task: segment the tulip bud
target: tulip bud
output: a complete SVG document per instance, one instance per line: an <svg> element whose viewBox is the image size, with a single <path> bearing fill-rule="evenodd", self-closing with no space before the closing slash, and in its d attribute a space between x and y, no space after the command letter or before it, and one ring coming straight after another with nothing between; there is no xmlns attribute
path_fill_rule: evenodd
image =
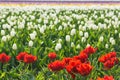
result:
<svg viewBox="0 0 120 80"><path fill-rule="evenodd" d="M31 48L33 45L33 41L29 41L29 44L28 44Z"/></svg>
<svg viewBox="0 0 120 80"><path fill-rule="evenodd" d="M16 50L17 49L17 45L14 43L12 47L12 49Z"/></svg>

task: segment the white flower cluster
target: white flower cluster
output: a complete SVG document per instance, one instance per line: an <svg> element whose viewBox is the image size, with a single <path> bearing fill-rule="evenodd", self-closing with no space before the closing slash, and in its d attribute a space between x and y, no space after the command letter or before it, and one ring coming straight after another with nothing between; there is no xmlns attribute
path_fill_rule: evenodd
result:
<svg viewBox="0 0 120 80"><path fill-rule="evenodd" d="M32 7L28 6L24 7L2 7L1 5L0 10L1 11L0 16L1 21L0 24L0 29L1 33L0 36L1 42L7 42L7 41L11 43L13 49L15 50L17 49L17 45L23 45L31 47L32 47L34 43L34 46L39 45L39 46L43 45L41 43L46 46L54 46L55 44L54 50L58 51L67 44L73 48L79 49L84 46L83 45L83 44L88 46L91 44L95 44L99 42L101 42L101 44L105 45L105 48L110 48L108 47L116 44L120 41L117 41L118 37L120 38L120 30L119 25L120 27L120 20L119 22L120 17L120 13L119 6L99 6L95 5L90 7L82 6L66 6L68 7L62 6L49 7L47 6L36 6ZM19 42L23 43L24 44L19 44ZM11 13L9 16L7 15Z"/></svg>

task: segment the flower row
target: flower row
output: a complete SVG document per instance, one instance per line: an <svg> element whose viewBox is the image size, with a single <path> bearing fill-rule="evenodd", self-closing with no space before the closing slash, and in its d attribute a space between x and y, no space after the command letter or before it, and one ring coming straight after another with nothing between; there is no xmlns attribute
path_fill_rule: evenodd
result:
<svg viewBox="0 0 120 80"><path fill-rule="evenodd" d="M24 62L25 63L32 63L36 61L37 59L37 57L32 55L33 54L29 54L26 52L20 52L16 57L17 60L20 61ZM10 61L11 56L4 54L6 53L1 53L0 56L0 62L2 63L6 63Z"/></svg>

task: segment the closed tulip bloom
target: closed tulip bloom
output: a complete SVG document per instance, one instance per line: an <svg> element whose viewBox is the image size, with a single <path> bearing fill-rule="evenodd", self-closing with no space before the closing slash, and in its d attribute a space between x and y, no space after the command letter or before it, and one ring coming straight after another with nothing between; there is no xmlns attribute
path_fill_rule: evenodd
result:
<svg viewBox="0 0 120 80"><path fill-rule="evenodd" d="M102 36L100 36L99 40L101 43L104 39L104 37Z"/></svg>
<svg viewBox="0 0 120 80"><path fill-rule="evenodd" d="M71 47L75 47L75 46L74 42L71 42Z"/></svg>
<svg viewBox="0 0 120 80"><path fill-rule="evenodd" d="M29 41L28 45L31 47L33 46L33 41L31 41L33 40Z"/></svg>
<svg viewBox="0 0 120 80"><path fill-rule="evenodd" d="M84 37L82 37L81 42L85 42L86 40L86 38Z"/></svg>
<svg viewBox="0 0 120 80"><path fill-rule="evenodd" d="M30 35L31 40L34 40L35 39L35 35L36 34L32 33Z"/></svg>
<svg viewBox="0 0 120 80"><path fill-rule="evenodd" d="M12 49L16 50L17 48L17 46L15 42L12 47Z"/></svg>
<svg viewBox="0 0 120 80"><path fill-rule="evenodd" d="M72 36L76 34L76 29L72 29L71 32L71 34Z"/></svg>
<svg viewBox="0 0 120 80"><path fill-rule="evenodd" d="M62 30L62 26L59 26L58 30Z"/></svg>
<svg viewBox="0 0 120 80"><path fill-rule="evenodd" d="M3 30L1 30L1 35L5 35L5 31Z"/></svg>
<svg viewBox="0 0 120 80"><path fill-rule="evenodd" d="M88 38L89 36L88 32L85 32L84 35L85 38Z"/></svg>
<svg viewBox="0 0 120 80"><path fill-rule="evenodd" d="M80 47L79 43L76 47L78 50Z"/></svg>
<svg viewBox="0 0 120 80"><path fill-rule="evenodd" d="M42 26L40 29L40 33L44 34L42 33L44 33L44 28Z"/></svg>
<svg viewBox="0 0 120 80"><path fill-rule="evenodd" d="M66 35L66 41L69 42L70 42L70 35Z"/></svg>
<svg viewBox="0 0 120 80"><path fill-rule="evenodd" d="M62 47L61 43L57 43L55 47L56 52L57 51L62 48Z"/></svg>
<svg viewBox="0 0 120 80"><path fill-rule="evenodd" d="M83 32L81 31L79 31L79 35L82 36L83 36Z"/></svg>
<svg viewBox="0 0 120 80"><path fill-rule="evenodd" d="M112 40L111 43L113 45L115 45L116 41L115 43L115 40Z"/></svg>
<svg viewBox="0 0 120 80"><path fill-rule="evenodd" d="M5 42L7 41L7 37L5 36L3 36L1 40Z"/></svg>
<svg viewBox="0 0 120 80"><path fill-rule="evenodd" d="M13 29L10 33L10 36L13 36L11 37L15 36L16 33Z"/></svg>
<svg viewBox="0 0 120 80"><path fill-rule="evenodd" d="M107 44L105 44L105 48L108 48L110 46Z"/></svg>

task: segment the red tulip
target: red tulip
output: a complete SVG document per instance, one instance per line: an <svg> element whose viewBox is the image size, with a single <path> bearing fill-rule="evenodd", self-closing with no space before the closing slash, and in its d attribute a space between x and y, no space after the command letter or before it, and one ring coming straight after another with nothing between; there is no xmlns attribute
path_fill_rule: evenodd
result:
<svg viewBox="0 0 120 80"><path fill-rule="evenodd" d="M77 69L80 75L81 74L82 76L86 76L89 75L92 70L92 66L89 64L83 63L77 67Z"/></svg>
<svg viewBox="0 0 120 80"><path fill-rule="evenodd" d="M73 59L69 57L67 58L63 58L62 62L66 65L65 66L69 64L69 62Z"/></svg>
<svg viewBox="0 0 120 80"><path fill-rule="evenodd" d="M108 70L109 69L113 67L114 66L114 62L109 60L107 60L104 64L104 69Z"/></svg>
<svg viewBox="0 0 120 80"><path fill-rule="evenodd" d="M71 60L70 60L68 65L66 65L66 69L68 73L72 76L73 79L75 79L75 73L78 73L77 67L82 63L80 62L82 61L73 59Z"/></svg>
<svg viewBox="0 0 120 80"><path fill-rule="evenodd" d="M71 60L67 66L66 67L66 71L67 69L68 73L78 73L77 67L81 64L80 60Z"/></svg>
<svg viewBox="0 0 120 80"><path fill-rule="evenodd" d="M96 52L97 48L91 47L93 46L89 46L83 50L83 52L88 54L92 54Z"/></svg>
<svg viewBox="0 0 120 80"><path fill-rule="evenodd" d="M17 60L19 61L23 61L24 60L24 56L29 53L25 52L20 52L16 57Z"/></svg>
<svg viewBox="0 0 120 80"><path fill-rule="evenodd" d="M80 60L83 64L84 63L88 60L88 55L86 53L82 52L81 52L79 56L80 56Z"/></svg>
<svg viewBox="0 0 120 80"><path fill-rule="evenodd" d="M24 62L27 63L32 63L36 61L37 59L37 57L30 54L26 54L24 57Z"/></svg>
<svg viewBox="0 0 120 80"><path fill-rule="evenodd" d="M65 68L63 67L65 67L63 62L58 60L57 60L53 62L48 64L48 68L52 71L55 71L56 72L61 70Z"/></svg>
<svg viewBox="0 0 120 80"><path fill-rule="evenodd" d="M105 76L102 78L98 77L97 80L114 80L113 76Z"/></svg>
<svg viewBox="0 0 120 80"><path fill-rule="evenodd" d="M114 80L113 76L104 76L104 80Z"/></svg>
<svg viewBox="0 0 120 80"><path fill-rule="evenodd" d="M3 63L8 63L6 62L10 61L10 56L6 55L5 53L1 53L0 56L0 62Z"/></svg>
<svg viewBox="0 0 120 80"><path fill-rule="evenodd" d="M51 60L55 59L57 55L55 54L57 53L52 52L48 54L48 56Z"/></svg>

